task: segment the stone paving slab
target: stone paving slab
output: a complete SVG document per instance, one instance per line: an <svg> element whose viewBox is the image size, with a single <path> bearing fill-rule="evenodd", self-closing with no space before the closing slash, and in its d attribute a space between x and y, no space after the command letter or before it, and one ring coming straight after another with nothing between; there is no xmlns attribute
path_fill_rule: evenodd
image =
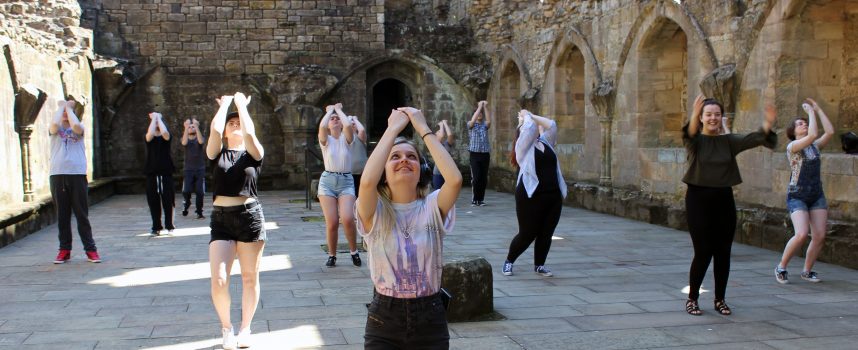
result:
<svg viewBox="0 0 858 350"><path fill-rule="evenodd" d="M525 252L515 265L515 276L503 276L499 270L517 226L511 194L487 192L488 207L469 207L470 192L466 189L458 202L456 227L444 243L448 254L475 254L484 256L493 266L495 307L505 320L450 324L451 349L687 349L704 347L708 349L855 349L858 338L858 271L822 263L816 266L825 282L813 284L798 279L787 285L776 284L771 271L780 253L736 243L727 297L735 315L718 316L711 306L712 271L704 281L701 302L705 315L693 318L684 312L688 265L693 254L688 233L565 206L547 261L556 277L545 278L532 273L533 248ZM0 349L220 349L219 326L209 296L209 272L207 260L208 221L177 216L174 236L148 238L148 212L143 195L115 196L91 208L94 233L104 263L87 263L76 236L72 261L61 266L50 263L56 252L56 225L50 226L0 250ZM373 292L367 267L354 268L344 254L337 268L324 268L324 223L316 221L304 222L301 217L321 217L318 205L309 211L292 199L303 199L303 192L264 192L260 199L265 209L269 238L262 261L260 304L253 323L257 349L362 349L367 304ZM240 320L241 283L236 262L230 284L233 322ZM802 261L796 258L789 271L799 271Z"/></svg>

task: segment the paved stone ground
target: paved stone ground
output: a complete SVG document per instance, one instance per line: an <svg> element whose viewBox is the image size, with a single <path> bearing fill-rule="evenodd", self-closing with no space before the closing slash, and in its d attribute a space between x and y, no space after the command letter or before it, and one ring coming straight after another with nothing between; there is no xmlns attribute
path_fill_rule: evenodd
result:
<svg viewBox="0 0 858 350"><path fill-rule="evenodd" d="M516 226L512 195L489 192L486 207L468 207L469 190L465 190L459 203L456 230L446 241L447 252L482 254L494 265L494 306L507 320L450 324L452 349L683 349L704 346L710 349L855 349L858 336L858 271L822 263L817 268L825 282L815 285L796 279L786 286L775 283L771 271L779 256L775 252L734 244L732 273L727 298L735 312L730 317L716 315L711 306L712 274L707 275L701 300L705 316L695 317L685 314L683 302L691 253L690 240L684 232L572 208L565 207L548 262L556 277L544 278L531 273L532 249L520 258L514 277L498 273ZM219 349L219 326L210 301L207 256L208 222L178 216L175 237L147 238L149 222L144 196L115 196L90 209L96 240L104 261L101 265L86 262L77 236L72 261L63 265L51 264L57 244L54 225L0 250L0 349ZM263 262L261 302L253 324L258 349L318 348L331 349L360 349L371 286L367 268L353 268L344 253L337 268L324 268L323 221L302 222L301 217L321 217L318 205L306 212L300 192L266 192L261 197L270 229ZM232 278L233 322L239 319L240 278ZM790 267L796 278L802 262L797 258Z"/></svg>

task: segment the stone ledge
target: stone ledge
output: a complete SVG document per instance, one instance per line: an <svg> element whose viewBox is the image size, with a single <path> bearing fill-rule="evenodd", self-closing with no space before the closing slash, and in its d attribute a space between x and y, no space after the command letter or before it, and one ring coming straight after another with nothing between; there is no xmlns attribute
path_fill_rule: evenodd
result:
<svg viewBox="0 0 858 350"><path fill-rule="evenodd" d="M10 244L28 235L54 223L57 219L51 196L47 194L38 197L35 201L23 203L0 211L0 248ZM96 204L111 196L115 193L115 178L103 178L90 181L88 191L88 200L90 205Z"/></svg>
<svg viewBox="0 0 858 350"><path fill-rule="evenodd" d="M568 183L568 194L564 204L571 206L673 228L679 230L688 231L683 198L662 198L638 191L600 186L588 183ZM737 203L737 226L734 241L775 251L782 251L786 243L793 235L792 222L786 209L756 206L745 203ZM820 261L831 263L851 268L858 268L858 222L843 220L830 220L825 245L819 257ZM512 172L496 168L490 170L490 185L497 190L511 193L514 188L514 176ZM806 246L801 251L801 257L806 250Z"/></svg>

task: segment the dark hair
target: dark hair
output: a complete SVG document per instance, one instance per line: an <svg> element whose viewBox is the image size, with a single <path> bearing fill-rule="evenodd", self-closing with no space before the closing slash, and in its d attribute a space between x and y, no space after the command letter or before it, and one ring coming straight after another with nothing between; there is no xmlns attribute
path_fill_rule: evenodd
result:
<svg viewBox="0 0 858 350"><path fill-rule="evenodd" d="M723 105L717 100L713 98L707 98L703 100L703 108L704 108L708 105L716 105L719 107L721 114L725 113ZM702 109L701 112L702 114Z"/></svg>
<svg viewBox="0 0 858 350"><path fill-rule="evenodd" d="M227 122L232 119L239 118L239 116L238 112L230 112L226 117L226 122Z"/></svg>
<svg viewBox="0 0 858 350"><path fill-rule="evenodd" d="M786 136L787 136L789 140L793 141L796 137L795 132L795 127L796 129L795 123L800 120L802 120L806 122L804 123L808 123L808 119L807 119L803 117L796 117L786 128Z"/></svg>
<svg viewBox="0 0 858 350"><path fill-rule="evenodd" d="M511 165L515 168L519 168L519 163L517 162L516 155L516 151L515 147L517 143L517 141L520 135L520 128L516 128L515 136L512 142L512 145L511 150L509 154L509 160Z"/></svg>

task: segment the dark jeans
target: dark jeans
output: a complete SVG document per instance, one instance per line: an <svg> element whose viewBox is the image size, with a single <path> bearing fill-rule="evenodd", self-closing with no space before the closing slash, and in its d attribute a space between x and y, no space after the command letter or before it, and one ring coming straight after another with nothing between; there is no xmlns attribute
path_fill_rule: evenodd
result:
<svg viewBox="0 0 858 350"><path fill-rule="evenodd" d="M198 215L202 215L203 211L203 206L205 187L205 169L201 169L197 170L188 170L184 171L183 189L182 193L184 198L183 205L183 210L187 211L191 205L191 198L192 192L196 194L195 206L196 210L195 211Z"/></svg>
<svg viewBox="0 0 858 350"><path fill-rule="evenodd" d="M736 227L736 208L731 187L716 188L688 185L685 199L687 212L687 221L694 249L694 256L691 264L689 276L689 298L695 300L699 298L699 290L711 260L714 260L715 299L724 299L729 276L731 249Z"/></svg>
<svg viewBox="0 0 858 350"><path fill-rule="evenodd" d="M431 296L412 299L394 298L375 293L372 302L369 306L365 331L364 349L449 349L449 335L446 318L446 311L439 293Z"/></svg>
<svg viewBox="0 0 858 350"><path fill-rule="evenodd" d="M552 237L561 215L563 200L560 190L534 194L532 198L528 198L524 187L521 183L517 188L515 195L516 211L519 227L519 232L513 239L510 245L507 260L513 263L535 240L534 251L534 266L544 265L552 242Z"/></svg>
<svg viewBox="0 0 858 350"><path fill-rule="evenodd" d="M472 181L473 201L481 202L484 201L485 192L487 185L487 180L490 158L490 153L470 152L470 162Z"/></svg>
<svg viewBox="0 0 858 350"><path fill-rule="evenodd" d="M86 251L96 251L97 249L92 235L92 231L90 223L88 219L88 185L86 175L52 175L49 180L51 193L54 205L58 216L59 242L59 249L68 250L72 250L71 215L73 211L77 222L79 236Z"/></svg>
<svg viewBox="0 0 858 350"><path fill-rule="evenodd" d="M175 196L174 183L172 175L146 175L146 194L152 220L152 230L160 231L165 228L169 230L175 229L173 222L175 203ZM163 206L164 216L164 226L161 225L161 210Z"/></svg>

